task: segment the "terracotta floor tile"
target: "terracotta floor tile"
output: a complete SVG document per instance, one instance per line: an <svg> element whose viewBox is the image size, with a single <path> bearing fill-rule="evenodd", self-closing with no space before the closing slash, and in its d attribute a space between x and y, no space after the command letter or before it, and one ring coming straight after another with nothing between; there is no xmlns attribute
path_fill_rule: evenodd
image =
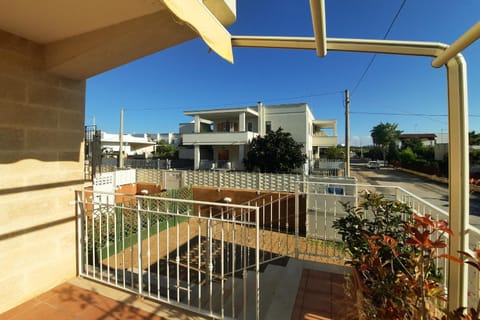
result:
<svg viewBox="0 0 480 320"><path fill-rule="evenodd" d="M131 306L121 301L116 301L103 296L93 291L86 290L69 283L65 283L1 315L0 319L11 320L47 320L51 319L60 320L89 320L93 319L132 320L141 320L145 319L156 320L163 319ZM314 270L303 270L299 288L296 297L295 305L291 315L291 320L355 319L359 317L355 313L354 305L349 297L345 297L345 291L343 286L344 280L343 275L337 275ZM131 297L128 302L132 302L137 298Z"/></svg>
<svg viewBox="0 0 480 320"><path fill-rule="evenodd" d="M35 307L39 305L42 302L35 299L33 299L26 302L21 305L14 308L0 315L0 319L4 319L6 320L13 319L13 318L21 316L23 314L33 311Z"/></svg>
<svg viewBox="0 0 480 320"><path fill-rule="evenodd" d="M0 320L48 320L52 319L59 320L83 320L100 319L105 320L109 319L122 320L142 320L146 319L153 320L161 320L162 318L115 300L105 297L94 292L66 283L55 288L0 315Z"/></svg>

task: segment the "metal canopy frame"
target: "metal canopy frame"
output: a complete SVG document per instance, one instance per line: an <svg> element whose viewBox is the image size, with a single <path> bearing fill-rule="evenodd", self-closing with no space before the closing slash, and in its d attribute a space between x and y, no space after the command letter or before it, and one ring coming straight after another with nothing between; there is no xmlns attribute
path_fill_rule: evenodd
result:
<svg viewBox="0 0 480 320"><path fill-rule="evenodd" d="M474 41L480 36L480 23L475 26L459 44L455 44L450 47L446 44L430 42L414 42L404 41L325 38L325 33L323 12L320 16L320 22L315 22L315 17L314 9L312 5L312 19L320 31L315 31L315 38L307 37L274 37L252 36L232 36L232 46L237 47L264 48L279 48L317 50L318 55L322 56L322 43L326 42L326 50L336 51L404 55L431 57L435 59L431 66L438 67L445 65L447 73L449 145L448 151L449 161L449 224L455 236L449 238L449 254L457 255L459 251L468 251L469 209L469 190L468 177L469 173L468 148L468 102L466 70L466 63L460 51ZM466 266L449 260L448 283L448 308L452 310L467 305L468 275ZM320 5L323 9L323 1L321 0ZM312 4L315 0L310 0Z"/></svg>

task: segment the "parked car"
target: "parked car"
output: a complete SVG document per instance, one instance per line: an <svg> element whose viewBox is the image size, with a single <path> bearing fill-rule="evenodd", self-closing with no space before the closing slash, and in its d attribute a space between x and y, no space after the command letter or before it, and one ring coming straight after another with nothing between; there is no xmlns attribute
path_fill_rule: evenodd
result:
<svg viewBox="0 0 480 320"><path fill-rule="evenodd" d="M367 167L371 169L380 169L380 164L376 161L370 161L367 163Z"/></svg>

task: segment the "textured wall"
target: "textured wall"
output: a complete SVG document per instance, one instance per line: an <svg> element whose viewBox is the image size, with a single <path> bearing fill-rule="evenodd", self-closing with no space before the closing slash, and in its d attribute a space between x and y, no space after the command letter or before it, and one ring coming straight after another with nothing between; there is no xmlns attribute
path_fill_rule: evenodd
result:
<svg viewBox="0 0 480 320"><path fill-rule="evenodd" d="M85 81L71 81L42 72L43 50L38 45L0 30L0 263L0 313L76 275L76 243L75 208L71 202L74 198L74 190L80 188L83 182L83 125L85 101Z"/></svg>

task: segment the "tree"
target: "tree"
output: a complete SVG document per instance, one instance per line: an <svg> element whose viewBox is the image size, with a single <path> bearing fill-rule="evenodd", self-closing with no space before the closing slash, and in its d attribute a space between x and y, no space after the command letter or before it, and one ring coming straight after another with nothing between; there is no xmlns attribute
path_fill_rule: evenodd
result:
<svg viewBox="0 0 480 320"><path fill-rule="evenodd" d="M371 129L370 133L374 144L381 147L384 161L386 158L386 154L388 150L391 143L397 142L402 131L398 130L398 124L390 123L385 123L381 122L381 123Z"/></svg>
<svg viewBox="0 0 480 320"><path fill-rule="evenodd" d="M244 161L244 164L247 170L252 171L259 170L263 172L286 173L291 172L293 169L301 167L305 163L306 157L302 152L303 145L295 141L288 132L283 132L283 128L280 128L275 131L272 131L263 137L258 136L251 141L249 145L249 150L247 153L247 157Z"/></svg>
<svg viewBox="0 0 480 320"><path fill-rule="evenodd" d="M345 157L345 153L343 149L337 146L330 146L332 147L328 147L325 153L326 153L326 155L327 159L332 160L342 159L342 161Z"/></svg>
<svg viewBox="0 0 480 320"><path fill-rule="evenodd" d="M476 133L475 131L471 131L470 133L469 131L469 145L480 145L480 133Z"/></svg>
<svg viewBox="0 0 480 320"><path fill-rule="evenodd" d="M424 145L421 139L417 138L412 138L410 139L406 139L402 141L402 150L409 148L415 153L418 158L423 159L429 161L433 161L434 159L434 149L432 146L428 146Z"/></svg>
<svg viewBox="0 0 480 320"><path fill-rule="evenodd" d="M159 140L161 141L158 141L155 147L154 157L157 157L161 159L172 159L177 158L177 153L178 151L176 147L167 143L167 142L163 140Z"/></svg>
<svg viewBox="0 0 480 320"><path fill-rule="evenodd" d="M423 146L423 143L421 139L419 138L409 138L402 140L402 150L409 148L414 152L416 152L416 150L420 150Z"/></svg>

